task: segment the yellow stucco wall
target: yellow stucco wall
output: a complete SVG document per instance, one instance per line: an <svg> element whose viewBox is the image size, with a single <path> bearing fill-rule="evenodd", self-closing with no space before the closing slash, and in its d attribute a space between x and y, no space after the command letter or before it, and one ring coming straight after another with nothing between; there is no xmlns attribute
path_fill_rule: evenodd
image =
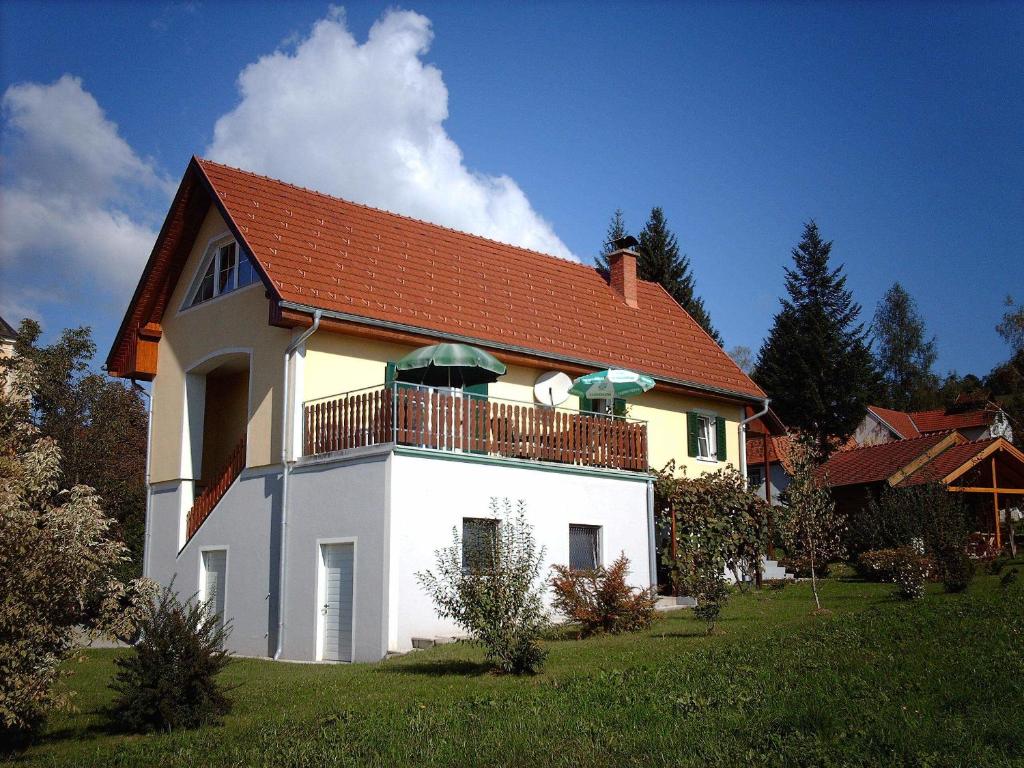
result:
<svg viewBox="0 0 1024 768"><path fill-rule="evenodd" d="M648 421L650 465L659 469L674 458L678 472L694 476L726 466L721 462L699 460L687 456L686 412L698 411L726 418L727 463L739 467L738 421L743 415L739 406L656 391L629 399L629 417ZM312 400L364 388L381 386L384 382L386 362L400 358L415 347L321 332L312 337L307 344L303 381L303 400ZM489 397L529 403L534 403L533 388L535 380L550 368L532 368L511 364L506 375L489 387ZM571 397L562 407L578 408L578 398Z"/></svg>
<svg viewBox="0 0 1024 768"><path fill-rule="evenodd" d="M268 304L263 287L256 284L184 311L179 311L211 240L228 232L217 210L211 209L207 215L162 320L163 335L160 342L157 374L153 383L153 420L151 470L152 483L181 478L186 393L186 372L210 356L227 349L252 349L248 430L247 465L252 467L277 463L280 457L279 426L281 405L279 401L284 351L292 335L289 331L268 325Z"/></svg>

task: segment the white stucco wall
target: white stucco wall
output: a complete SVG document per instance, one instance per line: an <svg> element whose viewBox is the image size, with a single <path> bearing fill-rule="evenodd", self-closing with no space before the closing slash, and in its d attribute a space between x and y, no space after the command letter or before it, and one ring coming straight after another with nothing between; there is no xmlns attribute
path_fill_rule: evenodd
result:
<svg viewBox="0 0 1024 768"><path fill-rule="evenodd" d="M451 543L453 526L461 532L463 517L488 517L491 498L523 500L537 540L546 550L542 573L548 577L552 563L568 564L570 523L601 526L602 563L610 564L623 550L630 560L629 584L645 589L651 585L648 538L647 483L604 475L586 475L509 465L475 463L439 457L397 455L392 459L391 502L391 611L389 623L389 645L392 650L410 650L412 638L458 635L458 627L436 617L433 605L416 580L416 572L435 567L434 551Z"/></svg>

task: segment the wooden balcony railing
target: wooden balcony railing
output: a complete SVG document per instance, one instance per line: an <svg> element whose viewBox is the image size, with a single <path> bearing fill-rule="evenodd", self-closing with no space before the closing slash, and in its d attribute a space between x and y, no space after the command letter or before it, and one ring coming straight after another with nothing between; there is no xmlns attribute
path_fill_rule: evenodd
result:
<svg viewBox="0 0 1024 768"><path fill-rule="evenodd" d="M246 461L246 439L244 435L232 451L226 465L220 472L210 485L206 487L196 499L187 516L187 540L193 536L244 469Z"/></svg>
<svg viewBox="0 0 1024 768"><path fill-rule="evenodd" d="M647 431L645 422L595 413L581 413L528 404L496 400L457 391L402 384L387 387L348 393L304 405L303 454L308 456L389 443L445 451L560 463L569 465L647 471Z"/></svg>

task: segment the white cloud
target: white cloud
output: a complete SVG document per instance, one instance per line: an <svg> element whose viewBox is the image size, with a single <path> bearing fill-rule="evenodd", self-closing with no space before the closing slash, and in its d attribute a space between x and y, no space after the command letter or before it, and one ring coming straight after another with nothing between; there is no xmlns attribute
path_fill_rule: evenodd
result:
<svg viewBox="0 0 1024 768"><path fill-rule="evenodd" d="M439 69L422 61L433 39L429 19L410 11L390 11L374 24L365 43L359 44L348 29L342 11L335 9L290 51L279 50L247 66L239 76L240 104L216 122L213 141L207 150L209 158L357 201L566 258L576 258L532 206L513 178L476 173L465 166L461 151L442 126L448 115L448 94Z"/></svg>
<svg viewBox="0 0 1024 768"><path fill-rule="evenodd" d="M130 147L78 78L66 74L52 84L24 83L9 87L2 98L5 127L4 175L0 193L0 265L27 267L38 276L85 277L122 295L133 287L156 238L156 230L152 225L152 210L145 207L148 194L166 202L173 188L168 180Z"/></svg>

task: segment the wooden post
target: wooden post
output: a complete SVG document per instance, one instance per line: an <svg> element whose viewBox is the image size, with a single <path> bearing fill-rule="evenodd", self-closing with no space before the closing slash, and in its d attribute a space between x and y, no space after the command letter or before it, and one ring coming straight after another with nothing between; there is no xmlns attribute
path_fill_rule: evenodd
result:
<svg viewBox="0 0 1024 768"><path fill-rule="evenodd" d="M991 458L993 497L994 518L996 545L996 549L1001 552L1002 548L1002 541L998 497L999 497L995 454Z"/></svg>

